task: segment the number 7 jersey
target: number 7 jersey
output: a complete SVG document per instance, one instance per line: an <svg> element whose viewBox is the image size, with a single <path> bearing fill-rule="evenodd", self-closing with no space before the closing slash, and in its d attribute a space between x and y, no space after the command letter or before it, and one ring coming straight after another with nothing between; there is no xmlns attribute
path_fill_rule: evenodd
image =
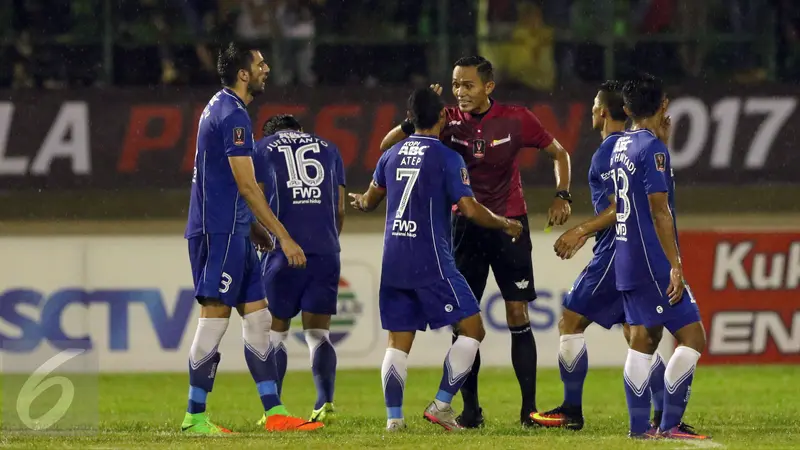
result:
<svg viewBox="0 0 800 450"><path fill-rule="evenodd" d="M649 129L627 132L617 140L611 156L610 166L613 174L617 207L615 268L617 290L631 290L649 283L667 287L662 281L669 279L670 265L659 241L651 213L648 195L666 191L675 226L674 193L674 185L668 149Z"/></svg>
<svg viewBox="0 0 800 450"><path fill-rule="evenodd" d="M389 149L381 156L373 176L373 183L386 190L387 211L385 228L381 284L404 289L418 288L458 274L452 252L451 223L452 206L462 198L473 196L468 174L463 158L434 137L413 135Z"/></svg>
<svg viewBox="0 0 800 450"><path fill-rule="evenodd" d="M340 252L337 222L338 216L339 186L345 186L345 175L341 154L335 145L312 134L289 130L283 130L259 140L253 157L257 181L264 184L265 194L272 210L305 253L322 255Z"/></svg>

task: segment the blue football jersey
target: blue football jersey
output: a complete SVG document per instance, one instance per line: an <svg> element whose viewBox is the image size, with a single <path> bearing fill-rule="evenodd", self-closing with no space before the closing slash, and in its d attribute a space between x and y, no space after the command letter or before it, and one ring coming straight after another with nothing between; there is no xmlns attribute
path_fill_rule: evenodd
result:
<svg viewBox="0 0 800 450"><path fill-rule="evenodd" d="M188 218L185 234L187 238L203 234L221 233L236 234L248 234L252 215L244 199L240 195L227 157L245 156L252 157L254 140L251 128L251 122L244 103L236 94L225 88L213 96L201 114L199 122Z"/></svg>
<svg viewBox="0 0 800 450"><path fill-rule="evenodd" d="M599 214L610 206L609 195L614 195L614 186L610 164L610 158L614 147L617 141L624 133L612 133L605 138L593 155L589 171L589 184L591 197L595 215ZM596 233L596 240L593 251L596 255L607 251L613 251L615 236L613 228L609 228Z"/></svg>
<svg viewBox="0 0 800 450"><path fill-rule="evenodd" d="M674 200L674 187L669 153L667 147L650 130L638 130L626 133L617 140L611 158L611 168L614 172L614 180L617 205L616 244L615 266L618 290L630 290L648 283L660 284L669 278L670 264L660 244L650 210L648 195L665 191L668 195L669 206L675 221Z"/></svg>
<svg viewBox="0 0 800 450"><path fill-rule="evenodd" d="M458 274L452 253L451 222L452 205L456 204L461 198L473 196L468 174L463 158L433 137L413 135L394 146L381 156L373 177L374 183L386 189L387 214L386 219L381 284L388 286L410 289L424 286Z"/></svg>
<svg viewBox="0 0 800 450"><path fill-rule="evenodd" d="M340 251L337 223L338 216L339 186L345 186L345 173L340 152L335 145L314 135L285 129L257 141L254 162L257 181L264 184L266 194L272 210L306 254L332 254ZM277 249L281 243L276 242Z"/></svg>

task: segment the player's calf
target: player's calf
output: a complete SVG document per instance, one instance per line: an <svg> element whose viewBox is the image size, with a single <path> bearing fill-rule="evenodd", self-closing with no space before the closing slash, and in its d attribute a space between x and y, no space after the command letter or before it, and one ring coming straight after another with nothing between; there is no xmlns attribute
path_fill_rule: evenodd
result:
<svg viewBox="0 0 800 450"><path fill-rule="evenodd" d="M404 390L407 376L407 360L414 338L414 332L395 332L389 331L389 345L385 353L381 369L382 384L387 416L387 430L393 430L405 428L403 409Z"/></svg>
<svg viewBox="0 0 800 450"><path fill-rule="evenodd" d="M207 395L212 391L216 373L221 357L217 350L218 346L228 327L231 308L213 299L204 299L201 303L202 307L201 314L190 351L189 360L189 374L190 384L187 410L182 426L182 430L187 432L205 434L216 434L230 432L209 422L206 412Z"/></svg>
<svg viewBox="0 0 800 450"><path fill-rule="evenodd" d="M335 348L330 340L330 331L325 328L313 328L303 330L310 354L311 367L317 394L317 398L310 421L330 422L334 420L334 409L333 405L337 359ZM328 316L328 324L330 319Z"/></svg>
<svg viewBox="0 0 800 450"><path fill-rule="evenodd" d="M476 313L462 320L457 324L460 334L450 348L444 361L443 374L438 391L433 401L424 412L424 417L429 421L439 425L449 431L463 428L458 423L457 416L451 405L453 398L469 374L481 341L485 337L485 332L480 314Z"/></svg>
<svg viewBox="0 0 800 450"><path fill-rule="evenodd" d="M280 400L277 384L278 379L274 348L270 341L270 333L272 321L272 317L266 306L266 301L243 304L239 309L242 316L242 321L245 359L254 380L265 412L259 424L263 424L267 431L305 431L320 428L324 424L318 423L311 423L299 418L290 415Z"/></svg>
<svg viewBox="0 0 800 450"><path fill-rule="evenodd" d="M537 424L547 427L561 427L576 430L582 429L584 425L582 410L582 400L583 388L588 370L588 356L583 332L592 322L582 315L568 309L564 309L559 323L560 339L558 358L561 378L564 388L564 400L561 406L542 413L535 412L531 414L531 420Z"/></svg>
<svg viewBox="0 0 800 450"><path fill-rule="evenodd" d="M669 361L667 365L664 377L665 388L664 411L659 427L663 437L675 439L707 439L710 437L701 435L694 431L692 427L685 425L681 421L690 397L692 381L697 363L706 344L705 331L701 322L697 321L682 327L673 333L679 344Z"/></svg>

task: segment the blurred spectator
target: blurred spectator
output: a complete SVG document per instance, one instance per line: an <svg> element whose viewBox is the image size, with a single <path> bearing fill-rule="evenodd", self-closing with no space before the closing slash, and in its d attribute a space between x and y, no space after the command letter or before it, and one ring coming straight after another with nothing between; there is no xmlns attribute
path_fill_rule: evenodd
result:
<svg viewBox="0 0 800 450"><path fill-rule="evenodd" d="M275 68L274 75L275 83L282 86L290 84L295 80L306 86L314 86L316 79L313 71L315 24L311 1L305 0L242 0L240 12L237 23L237 33L240 38L247 40L262 40L269 37L273 43L272 64Z"/></svg>
<svg viewBox="0 0 800 450"><path fill-rule="evenodd" d="M506 59L506 70L510 79L527 87L539 90L552 91L555 82L554 39L554 30L544 23L541 8L537 4L530 2L522 2L517 5L519 18L513 32Z"/></svg>
<svg viewBox="0 0 800 450"><path fill-rule="evenodd" d="M34 45L33 43L65 34L70 31L71 19L70 2L49 2L45 0L13 0L14 27L18 34L15 45L16 55L13 70L12 87L25 87L42 86L49 89L61 88L67 85L67 61L64 57L64 47L51 42L46 44Z"/></svg>

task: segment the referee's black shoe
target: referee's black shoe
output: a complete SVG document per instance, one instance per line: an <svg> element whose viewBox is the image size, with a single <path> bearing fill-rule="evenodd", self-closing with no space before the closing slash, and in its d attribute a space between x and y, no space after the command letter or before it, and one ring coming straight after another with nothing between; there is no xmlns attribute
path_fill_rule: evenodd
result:
<svg viewBox="0 0 800 450"><path fill-rule="evenodd" d="M484 426L484 417L482 412L482 408L479 408L478 413L466 411L462 411L462 414L458 416L456 420L458 424L465 428L480 428Z"/></svg>

